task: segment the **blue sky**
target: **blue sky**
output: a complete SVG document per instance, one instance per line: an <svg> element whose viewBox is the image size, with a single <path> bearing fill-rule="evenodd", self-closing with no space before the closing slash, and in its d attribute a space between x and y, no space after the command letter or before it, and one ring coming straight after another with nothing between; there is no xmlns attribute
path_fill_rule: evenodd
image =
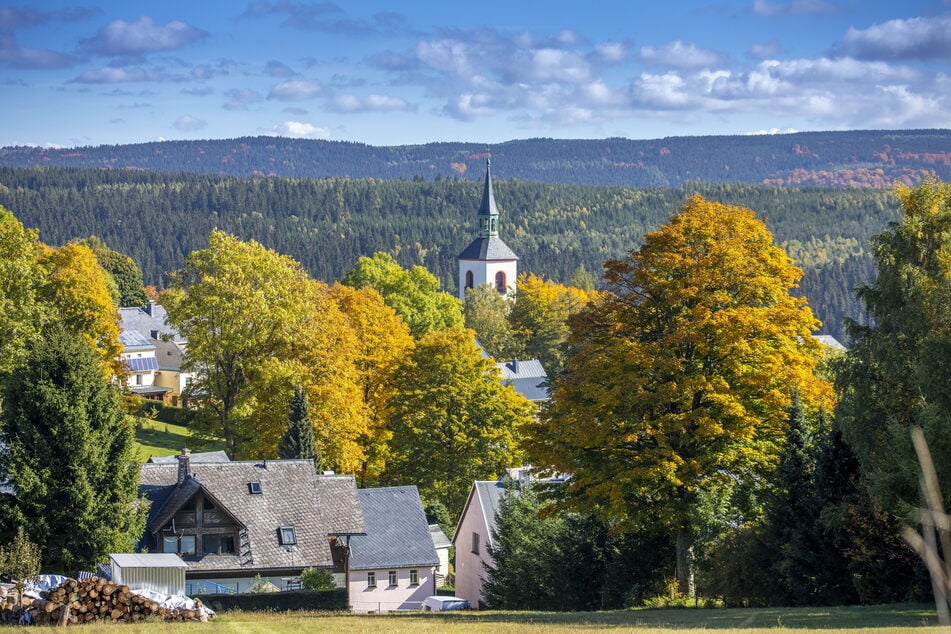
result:
<svg viewBox="0 0 951 634"><path fill-rule="evenodd" d="M447 141L492 142L531 137L590 138L762 133L768 131L951 127L951 1L733 0L702 2L561 1L375 2L257 0L252 2L158 1L8 3L0 0L0 87L3 97L0 144L67 146L267 135L356 141L384 145Z"/></svg>

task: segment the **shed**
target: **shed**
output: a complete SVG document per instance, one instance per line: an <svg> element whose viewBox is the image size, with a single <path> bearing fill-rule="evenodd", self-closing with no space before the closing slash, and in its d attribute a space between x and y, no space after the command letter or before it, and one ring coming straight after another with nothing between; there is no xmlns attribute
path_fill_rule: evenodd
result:
<svg viewBox="0 0 951 634"><path fill-rule="evenodd" d="M126 585L134 589L144 589L167 595L184 595L185 589L185 572L188 566L178 555L170 553L160 554L110 554L112 578L115 583Z"/></svg>

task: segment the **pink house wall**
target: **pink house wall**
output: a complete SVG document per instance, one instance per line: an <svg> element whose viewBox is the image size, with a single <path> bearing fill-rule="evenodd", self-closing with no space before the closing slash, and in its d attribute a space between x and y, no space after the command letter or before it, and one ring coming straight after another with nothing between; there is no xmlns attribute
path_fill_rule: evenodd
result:
<svg viewBox="0 0 951 634"><path fill-rule="evenodd" d="M457 530L454 541L456 547L455 564L455 595L468 600L471 608L478 609L482 596L482 586L485 575L483 563L493 567L494 562L487 550L490 535L477 487L473 487L470 493L470 499ZM473 553L473 533L478 534L478 553Z"/></svg>
<svg viewBox="0 0 951 634"><path fill-rule="evenodd" d="M386 612L396 610L418 610L424 598L436 594L434 567L397 568L397 586L389 586L388 573L393 568L370 571L364 570L351 570L349 574L348 593L351 609L355 612L363 613L370 612ZM410 570L417 570L419 583L415 586L410 586ZM376 572L376 588L368 587L368 572Z"/></svg>

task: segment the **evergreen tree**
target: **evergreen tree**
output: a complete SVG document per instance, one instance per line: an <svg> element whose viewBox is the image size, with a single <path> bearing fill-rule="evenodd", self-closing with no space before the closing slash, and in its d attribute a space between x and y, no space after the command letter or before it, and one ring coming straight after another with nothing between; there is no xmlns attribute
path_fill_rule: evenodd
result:
<svg viewBox="0 0 951 634"><path fill-rule="evenodd" d="M319 466L320 458L316 449L312 422L310 417L309 406L305 390L298 386L295 391L290 410L289 425L278 446L278 453L282 459L311 459L315 461L315 465Z"/></svg>
<svg viewBox="0 0 951 634"><path fill-rule="evenodd" d="M145 508L137 503L139 467L136 460L133 428L129 418L123 414L117 388L106 381L96 354L85 340L56 327L43 338L29 346L25 363L9 378L3 392L2 432L8 449L0 458L0 466L16 491L16 496L1 496L0 513L5 529L12 533L16 527L28 527L31 538L43 547L43 567L51 572L73 574L82 569L90 569L109 552L129 552L143 530Z"/></svg>

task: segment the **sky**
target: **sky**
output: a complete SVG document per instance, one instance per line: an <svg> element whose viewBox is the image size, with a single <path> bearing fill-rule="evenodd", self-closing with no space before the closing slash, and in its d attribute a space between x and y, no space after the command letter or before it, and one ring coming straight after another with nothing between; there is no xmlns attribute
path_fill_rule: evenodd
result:
<svg viewBox="0 0 951 634"><path fill-rule="evenodd" d="M951 0L751 0L642 2L630 0L483 0L476 2L288 1L141 0L13 3L0 0L0 146L27 145L58 147L268 135L395 145L447 141L490 143L533 137L654 139L668 136L775 133L810 130L951 128Z"/></svg>

